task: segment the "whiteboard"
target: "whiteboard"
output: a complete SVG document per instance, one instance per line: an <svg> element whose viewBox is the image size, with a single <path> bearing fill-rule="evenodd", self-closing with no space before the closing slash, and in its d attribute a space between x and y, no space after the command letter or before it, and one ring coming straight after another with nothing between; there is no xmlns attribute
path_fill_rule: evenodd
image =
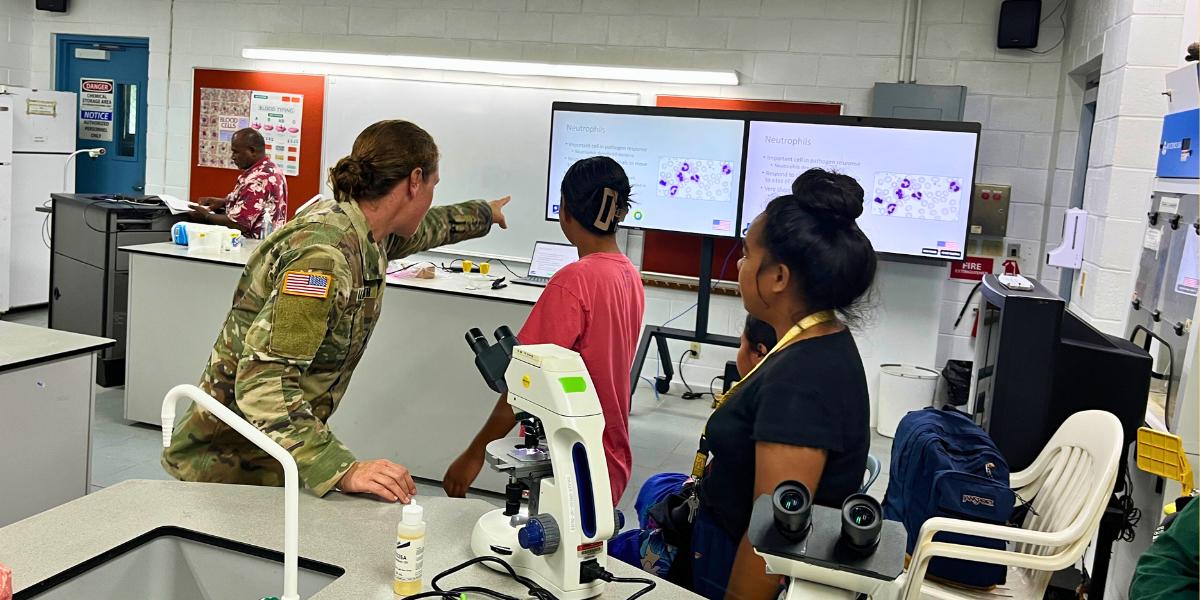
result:
<svg viewBox="0 0 1200 600"><path fill-rule="evenodd" d="M545 221L551 105L556 101L614 104L637 104L638 94L513 87L340 76L327 77L323 154L324 173L351 150L355 137L368 125L384 119L404 119L415 123L430 133L441 151L440 180L435 192L434 204L447 204L472 199L495 199L511 194L512 202L505 208L509 229L494 228L487 237L443 247L468 254L528 261L535 240L565 242L557 222Z"/></svg>

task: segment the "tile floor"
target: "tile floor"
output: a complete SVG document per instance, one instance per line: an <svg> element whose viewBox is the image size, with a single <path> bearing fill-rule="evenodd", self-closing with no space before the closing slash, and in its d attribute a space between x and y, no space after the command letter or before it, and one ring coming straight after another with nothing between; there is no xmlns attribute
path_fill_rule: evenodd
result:
<svg viewBox="0 0 1200 600"><path fill-rule="evenodd" d="M633 507L637 491L645 480L653 474L666 471L685 472L690 469L698 436L710 411L710 400L685 400L673 395L656 398L649 386L643 383L636 390L630 420L630 431L634 457L631 481L619 506L627 516L634 514ZM124 387L104 388L97 386L95 416L93 420L92 491L129 479L171 479L160 467L161 432L158 428L123 420ZM871 453L882 462L882 473L868 492L881 500L888 481L887 471L890 460L891 439L872 433ZM4 320L44 327L46 323L46 310L12 312L4 316ZM444 496L437 482L418 482L419 495ZM483 499L502 504L497 496L479 495Z"/></svg>

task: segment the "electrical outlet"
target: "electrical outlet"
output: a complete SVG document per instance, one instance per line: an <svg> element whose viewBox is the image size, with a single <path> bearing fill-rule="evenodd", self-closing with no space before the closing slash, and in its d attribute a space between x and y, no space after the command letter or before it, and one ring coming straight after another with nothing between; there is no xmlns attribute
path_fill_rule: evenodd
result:
<svg viewBox="0 0 1200 600"><path fill-rule="evenodd" d="M697 342L692 342L690 345L690 350L694 359L699 359L701 355L701 344Z"/></svg>
<svg viewBox="0 0 1200 600"><path fill-rule="evenodd" d="M1021 244L1011 242L1006 245L1005 254L1005 258L1014 258L1018 259L1021 258Z"/></svg>

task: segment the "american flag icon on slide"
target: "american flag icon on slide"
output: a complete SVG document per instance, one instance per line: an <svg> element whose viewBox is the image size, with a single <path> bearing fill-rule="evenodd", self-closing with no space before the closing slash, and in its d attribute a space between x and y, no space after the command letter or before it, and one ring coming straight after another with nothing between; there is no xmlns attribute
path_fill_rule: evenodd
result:
<svg viewBox="0 0 1200 600"><path fill-rule="evenodd" d="M323 274L293 271L289 271L285 275L282 292L286 294L323 298L328 296L331 277Z"/></svg>
<svg viewBox="0 0 1200 600"><path fill-rule="evenodd" d="M714 219L712 222L712 229L715 231L730 231L732 226L731 220L724 220Z"/></svg>
<svg viewBox="0 0 1200 600"><path fill-rule="evenodd" d="M959 250L959 243L955 242L939 241L936 247L948 250Z"/></svg>

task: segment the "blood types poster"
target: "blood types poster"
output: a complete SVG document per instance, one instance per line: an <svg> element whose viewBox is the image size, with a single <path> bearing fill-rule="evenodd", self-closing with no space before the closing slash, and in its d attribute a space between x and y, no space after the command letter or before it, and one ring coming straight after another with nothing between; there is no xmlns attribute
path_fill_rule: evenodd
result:
<svg viewBox="0 0 1200 600"><path fill-rule="evenodd" d="M230 143L236 130L251 127L263 136L267 155L286 175L297 176L299 172L303 95L235 89L201 88L198 134L199 138L197 166L238 169L231 159Z"/></svg>
<svg viewBox="0 0 1200 600"><path fill-rule="evenodd" d="M250 126L259 132L264 138L268 156L288 175L294 176L299 174L299 155L301 139L301 123L303 112L303 96L292 94L254 91L251 98L250 109Z"/></svg>

